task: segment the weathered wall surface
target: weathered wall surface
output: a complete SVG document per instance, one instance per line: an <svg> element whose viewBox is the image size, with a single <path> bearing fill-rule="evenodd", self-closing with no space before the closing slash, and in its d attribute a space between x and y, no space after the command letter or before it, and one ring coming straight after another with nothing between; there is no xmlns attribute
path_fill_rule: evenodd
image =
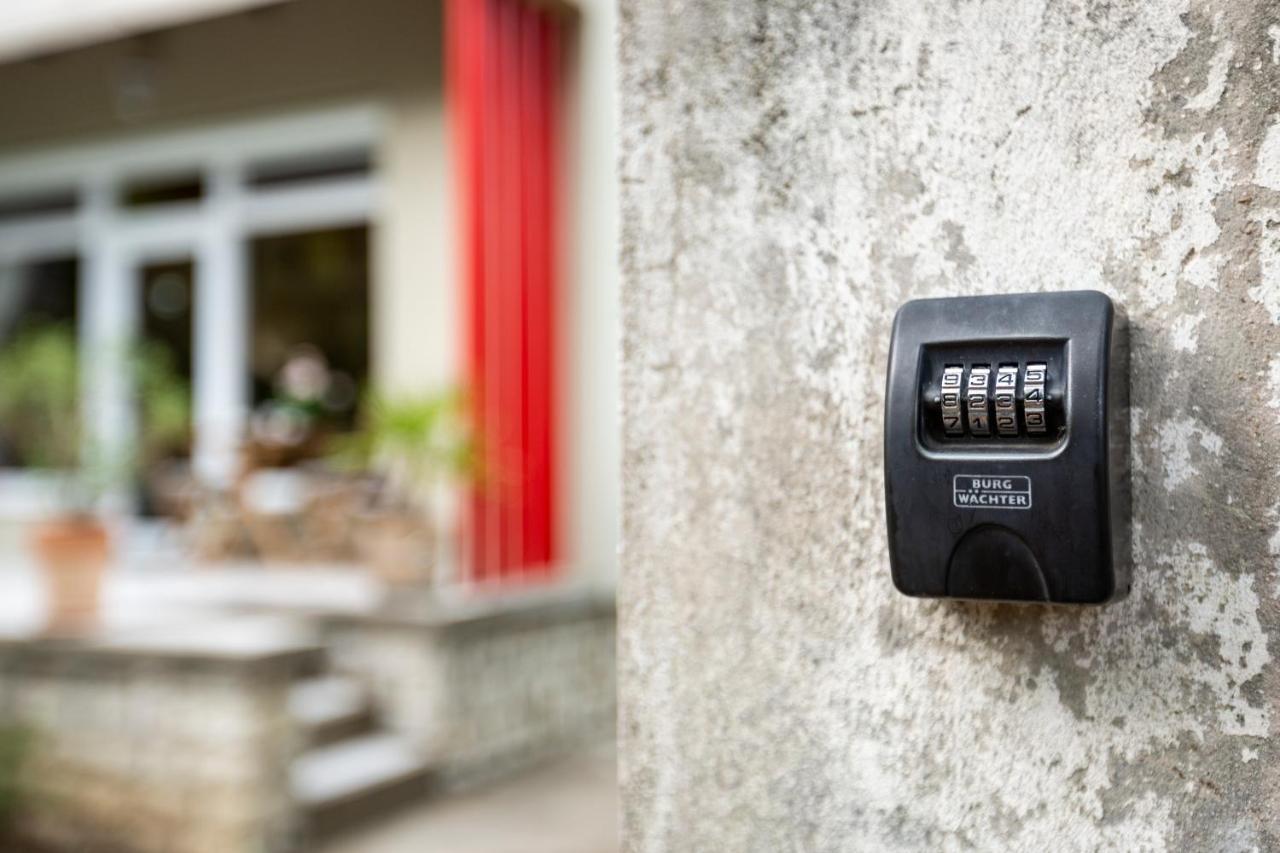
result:
<svg viewBox="0 0 1280 853"><path fill-rule="evenodd" d="M1280 850L1280 519L1280 7L1272 3L1078 2L978 3L818 0L623 1L622 23L625 486L621 642L625 833L629 850ZM908 600L893 592L887 566L880 462L883 377L892 311L910 297L1071 288L1100 288L1127 305L1133 326L1135 588L1127 602L1097 610L1062 610Z"/></svg>

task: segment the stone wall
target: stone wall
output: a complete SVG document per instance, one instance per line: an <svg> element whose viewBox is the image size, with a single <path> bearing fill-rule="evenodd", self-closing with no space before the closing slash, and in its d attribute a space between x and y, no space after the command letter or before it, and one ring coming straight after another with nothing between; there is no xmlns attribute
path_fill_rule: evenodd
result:
<svg viewBox="0 0 1280 853"><path fill-rule="evenodd" d="M288 767L300 745L300 733L288 714L287 693L296 673L315 664L317 652L308 650L250 658L224 658L99 648L58 641L25 640L0 643L0 723L28 731L32 745L21 776L21 831L62 849L143 851L147 853L266 853L296 849L298 817L289 792Z"/></svg>
<svg viewBox="0 0 1280 853"><path fill-rule="evenodd" d="M612 733L615 715L615 615L612 601L572 592L537 596L517 595L508 600L479 600L471 605L452 605L411 617L330 617L328 632L337 665L368 680L388 728L407 735L445 782L472 782Z"/></svg>
<svg viewBox="0 0 1280 853"><path fill-rule="evenodd" d="M960 3L911 0L658 3L623 0L621 30L624 317L624 536L620 616L621 718L625 836L629 850L1280 850L1280 772L1277 555L1280 551L1280 9L1274 2L1094 2ZM1135 584L1127 601L1100 609L1070 610L908 600L892 590L886 556L880 438L885 364L892 312L911 297L1100 288L1127 307L1131 321Z"/></svg>

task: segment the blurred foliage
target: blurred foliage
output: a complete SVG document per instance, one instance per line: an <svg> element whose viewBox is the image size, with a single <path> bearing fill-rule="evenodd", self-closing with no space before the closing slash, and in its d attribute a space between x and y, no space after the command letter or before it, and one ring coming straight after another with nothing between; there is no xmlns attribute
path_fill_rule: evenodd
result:
<svg viewBox="0 0 1280 853"><path fill-rule="evenodd" d="M139 462L144 465L170 454L189 449L191 434L190 388L175 370L171 354L160 345L147 342L135 347L129 358L142 425L138 435L138 448Z"/></svg>
<svg viewBox="0 0 1280 853"><path fill-rule="evenodd" d="M30 467L71 472L72 503L83 508L109 487L125 482L141 466L188 444L190 428L189 393L186 383L176 374L167 350L152 344L133 346L125 360L138 407L139 427L134 446L110 450L94 447L87 432L81 405L80 354L73 331L66 326L48 326L26 331L0 349L0 424L7 440Z"/></svg>
<svg viewBox="0 0 1280 853"><path fill-rule="evenodd" d="M21 774L23 765L32 745L32 734L29 729L16 725L0 725L0 837L12 828L20 803L22 793L21 784Z"/></svg>
<svg viewBox="0 0 1280 853"><path fill-rule="evenodd" d="M5 379L0 385L0 422L8 439L28 465L38 468L72 468L80 459L82 441L81 420L79 416L79 365L74 336L70 329L59 325L24 332L0 351L0 375Z"/></svg>
<svg viewBox="0 0 1280 853"><path fill-rule="evenodd" d="M332 458L342 467L379 473L385 476L393 491L392 499L411 501L426 494L432 487L445 482L470 479L478 475L478 456L475 438L466 416L466 396L457 389L413 398L394 398L375 393L367 396L362 405L358 431L334 439Z"/></svg>

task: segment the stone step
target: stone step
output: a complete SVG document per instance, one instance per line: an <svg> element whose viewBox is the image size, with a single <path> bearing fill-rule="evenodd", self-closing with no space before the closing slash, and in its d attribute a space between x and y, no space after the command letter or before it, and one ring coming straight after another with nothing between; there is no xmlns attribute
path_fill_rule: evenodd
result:
<svg viewBox="0 0 1280 853"><path fill-rule="evenodd" d="M430 772L424 761L417 756L408 742L393 734L375 732L306 751L295 761L291 771L291 787L294 798L304 815L309 840L327 836L372 817L379 815L424 795L429 790Z"/></svg>
<svg viewBox="0 0 1280 853"><path fill-rule="evenodd" d="M358 680L344 676L329 674L306 679L299 682L292 688L289 699L290 714L301 724L306 736L306 743L312 747L322 746L370 732L374 722L373 707L367 690Z"/></svg>

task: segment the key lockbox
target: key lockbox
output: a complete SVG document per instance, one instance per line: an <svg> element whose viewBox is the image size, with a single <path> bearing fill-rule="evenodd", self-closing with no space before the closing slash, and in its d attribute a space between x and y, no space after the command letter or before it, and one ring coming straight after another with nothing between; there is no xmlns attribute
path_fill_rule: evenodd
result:
<svg viewBox="0 0 1280 853"><path fill-rule="evenodd" d="M885 414L885 481L890 561L894 584L905 595L1087 604L1101 603L1127 594L1130 578L1127 329L1124 315L1102 292L1082 291L929 299L907 302L896 314L890 347Z"/></svg>

